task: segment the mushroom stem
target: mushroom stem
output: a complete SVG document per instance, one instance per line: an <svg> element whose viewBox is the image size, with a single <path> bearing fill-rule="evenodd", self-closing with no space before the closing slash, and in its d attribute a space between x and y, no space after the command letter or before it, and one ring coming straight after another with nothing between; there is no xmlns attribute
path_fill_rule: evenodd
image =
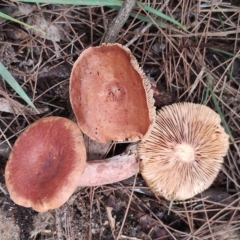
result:
<svg viewBox="0 0 240 240"><path fill-rule="evenodd" d="M121 181L130 177L136 174L139 170L139 166L138 159L135 154L126 154L122 155L118 155L107 159L87 161L85 169L79 180L78 185L81 186L97 186L114 183L115 182Z"/></svg>

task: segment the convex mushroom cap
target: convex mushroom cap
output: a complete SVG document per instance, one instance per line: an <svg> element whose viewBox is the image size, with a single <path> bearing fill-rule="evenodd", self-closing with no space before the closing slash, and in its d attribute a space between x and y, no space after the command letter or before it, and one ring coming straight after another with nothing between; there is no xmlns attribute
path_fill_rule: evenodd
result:
<svg viewBox="0 0 240 240"><path fill-rule="evenodd" d="M6 183L10 196L15 203L27 207L31 207L35 210L41 212L51 209L57 208L67 201L78 185L78 180L84 169L86 161L86 153L82 133L77 125L70 120L60 117L47 117L37 121L28 127L18 138L15 143L6 166L5 173L5 177Z"/></svg>
<svg viewBox="0 0 240 240"><path fill-rule="evenodd" d="M106 142L110 140L121 141L129 140L134 141L141 139L146 136L155 118L155 112L153 96L150 83L139 66L137 61L128 48L118 44L104 44L97 47L90 47L82 52L73 67L70 78L70 101L79 126L83 132L91 138L100 142Z"/></svg>
<svg viewBox="0 0 240 240"><path fill-rule="evenodd" d="M218 173L223 163L223 158L227 153L229 145L229 138L220 124L220 116L208 107L203 105L190 103L180 103L164 107L157 112L156 121L149 137L138 145L139 154L141 161L140 170L143 177L149 186L156 195L162 196L169 200L184 200L190 198L206 189L211 185Z"/></svg>

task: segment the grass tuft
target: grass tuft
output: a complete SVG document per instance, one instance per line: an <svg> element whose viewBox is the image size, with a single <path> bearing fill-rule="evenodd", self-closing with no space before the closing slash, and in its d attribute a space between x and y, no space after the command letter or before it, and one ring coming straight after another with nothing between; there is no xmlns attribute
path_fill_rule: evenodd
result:
<svg viewBox="0 0 240 240"><path fill-rule="evenodd" d="M0 74L3 78L19 95L26 103L38 112L36 108L27 95L15 79L12 75L0 61Z"/></svg>

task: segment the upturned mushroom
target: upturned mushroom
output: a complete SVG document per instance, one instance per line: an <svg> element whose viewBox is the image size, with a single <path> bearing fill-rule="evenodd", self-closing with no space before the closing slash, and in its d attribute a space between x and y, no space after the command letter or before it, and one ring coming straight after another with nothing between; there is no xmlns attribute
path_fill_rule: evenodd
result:
<svg viewBox="0 0 240 240"><path fill-rule="evenodd" d="M212 183L220 170L223 163L223 158L227 153L229 145L229 138L220 124L221 120L218 114L206 106L198 104L188 103L180 103L164 107L157 112L156 121L151 133L145 141L139 143L138 148L139 156L141 160L140 170L143 177L152 191L157 195L162 196L169 200L184 200L190 198L208 188Z"/></svg>
<svg viewBox="0 0 240 240"><path fill-rule="evenodd" d="M135 57L133 56L128 48L116 43L117 44L106 44L96 47L90 47L83 51L74 64L70 78L70 101L79 126L83 132L91 138L100 142L106 142L110 140L119 141L136 141L141 139L148 134L149 130L155 119L155 112L153 96L150 83L139 66Z"/></svg>

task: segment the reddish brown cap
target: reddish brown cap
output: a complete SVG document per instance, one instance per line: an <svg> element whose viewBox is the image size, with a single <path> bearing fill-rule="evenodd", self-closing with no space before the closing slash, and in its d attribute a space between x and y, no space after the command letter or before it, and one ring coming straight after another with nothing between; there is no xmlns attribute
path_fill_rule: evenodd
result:
<svg viewBox="0 0 240 240"><path fill-rule="evenodd" d="M184 200L190 198L206 189L211 185L218 173L223 163L223 158L227 153L229 145L229 138L220 124L221 121L219 115L206 106L198 104L188 103L180 103L167 106L158 111L155 124L149 137L143 142L138 145L139 156L142 160L141 165L141 173L148 185L156 195L162 196L169 200Z"/></svg>
<svg viewBox="0 0 240 240"><path fill-rule="evenodd" d="M147 134L149 129L155 118L155 112L153 96L149 81L140 68L135 58L131 53L129 49L119 44L104 44L98 47L91 47L83 51L75 63L73 67L70 79L70 98L73 110L79 125L83 132L93 139L102 142L106 142L109 140L121 141L128 140L133 141L141 139Z"/></svg>
<svg viewBox="0 0 240 240"><path fill-rule="evenodd" d="M70 120L60 117L47 117L37 121L28 127L19 137L15 143L6 166L5 173L5 177L6 183L10 196L15 203L27 207L31 207L35 210L41 212L51 209L57 208L66 202L78 185L78 180L84 169L86 161L86 153L82 134L78 126Z"/></svg>

